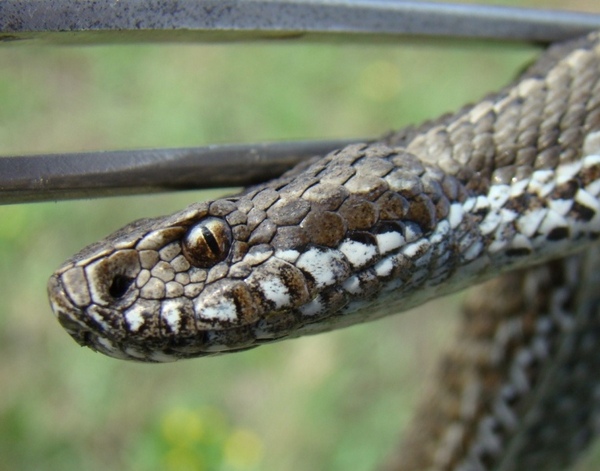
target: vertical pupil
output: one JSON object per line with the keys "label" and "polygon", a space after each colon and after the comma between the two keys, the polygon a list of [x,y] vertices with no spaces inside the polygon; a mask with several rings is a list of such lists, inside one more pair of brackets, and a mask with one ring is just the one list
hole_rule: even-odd
{"label": "vertical pupil", "polygon": [[221,249],[218,243],[213,234],[205,225],[201,227],[202,234],[209,248],[213,254],[219,256]]}
{"label": "vertical pupil", "polygon": [[232,243],[232,234],[231,229],[226,222],[218,218],[212,217],[208,217],[191,227],[183,238],[181,242],[183,254],[191,265],[200,268],[210,268],[226,258],[230,250]]}

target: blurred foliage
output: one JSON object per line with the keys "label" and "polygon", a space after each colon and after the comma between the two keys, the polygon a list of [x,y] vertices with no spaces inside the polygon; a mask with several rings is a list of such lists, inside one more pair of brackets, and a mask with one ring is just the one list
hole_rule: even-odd
{"label": "blurred foliage", "polygon": [[[164,365],[139,365],[108,359],[75,345],[52,318],[45,294],[45,281],[54,268],[76,250],[135,218],[167,213],[198,199],[215,197],[215,193],[189,193],[0,207],[0,458],[0,470],[175,470],[213,471],[276,470],[369,470],[396,444],[439,349],[452,339],[455,299],[439,302],[400,316],[330,334],[286,342],[235,355]],[[223,45],[144,45],[77,47],[25,47],[13,43],[0,47],[0,153],[8,154],[148,147],[189,146],[213,143],[305,138],[373,136],[450,111],[508,83],[539,51],[516,45],[413,43],[393,45],[301,44],[288,42]],[[594,1],[570,1],[569,8],[599,9]],[[513,2],[504,3],[551,6],[567,5],[561,1]],[[591,459],[578,470],[595,469]]]}
{"label": "blurred foliage", "polygon": [[137,469],[162,469],[166,471],[205,471],[217,469],[236,471],[250,471],[258,469],[263,456],[263,445],[261,440],[253,431],[241,428],[233,429],[219,409],[194,409],[175,407],[166,411],[157,424],[153,424],[145,429],[137,442],[132,454],[132,468]]}

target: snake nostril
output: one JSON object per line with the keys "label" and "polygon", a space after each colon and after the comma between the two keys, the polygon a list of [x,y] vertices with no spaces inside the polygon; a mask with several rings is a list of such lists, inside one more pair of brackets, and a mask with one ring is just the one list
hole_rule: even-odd
{"label": "snake nostril", "polygon": [[135,279],[124,275],[117,274],[114,277],[108,291],[113,298],[118,299],[124,296]]}

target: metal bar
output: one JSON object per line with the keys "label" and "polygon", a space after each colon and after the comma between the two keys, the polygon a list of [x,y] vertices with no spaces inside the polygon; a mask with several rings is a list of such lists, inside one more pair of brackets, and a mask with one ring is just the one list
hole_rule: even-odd
{"label": "metal bar", "polygon": [[369,39],[395,41],[400,37],[430,37],[477,38],[546,43],[580,35],[600,27],[600,14],[510,7],[390,0],[118,0],[1,0],[0,5],[0,40],[38,40],[66,43],[191,41],[216,41],[282,39],[306,39],[310,40],[355,39],[362,41]]}
{"label": "metal bar", "polygon": [[[218,41],[296,38],[314,40],[396,40],[400,37],[446,37],[498,39],[544,43],[582,34],[600,27],[600,14],[506,7],[389,0],[98,0],[92,2],[79,0],[0,0],[0,41],[18,40],[25,43],[36,40],[61,43],[142,42],[177,41]],[[0,204],[58,199],[104,196],[192,188],[243,186],[276,176],[303,158],[321,154],[344,145],[349,141],[330,141],[205,147],[193,149],[167,149],[0,158]]]}
{"label": "metal bar", "polygon": [[141,150],[42,155],[0,158],[0,204],[7,204],[65,199],[86,198],[198,188],[216,188],[236,186],[246,186],[278,176],[302,160],[317,155],[322,155],[356,141],[338,141],[287,142],[246,145],[222,145],[193,148]]}

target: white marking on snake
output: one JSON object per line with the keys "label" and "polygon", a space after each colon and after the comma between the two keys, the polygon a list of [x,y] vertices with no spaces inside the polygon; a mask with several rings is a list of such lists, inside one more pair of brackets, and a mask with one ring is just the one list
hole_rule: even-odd
{"label": "white marking on snake", "polygon": [[347,239],[339,246],[339,250],[344,254],[352,266],[356,268],[362,267],[372,260],[377,253],[376,247],[373,245],[366,244],[353,240]]}
{"label": "white marking on snake", "polygon": [[500,184],[498,185],[492,185],[489,190],[488,194],[488,198],[491,208],[495,209],[499,209],[506,203],[510,196],[510,185]]}
{"label": "white marking on snake", "polygon": [[268,249],[266,250],[259,250],[252,252],[248,253],[244,258],[244,262],[248,263],[250,265],[257,265],[261,263],[270,258],[273,253],[273,249]]}
{"label": "white marking on snake", "polygon": [[454,203],[450,205],[450,209],[448,219],[450,223],[451,228],[453,229],[457,228],[463,219],[463,206],[459,203]]}
{"label": "white marking on snake", "polygon": [[288,250],[278,250],[275,252],[275,256],[281,259],[290,263],[295,263],[299,256],[300,256],[300,252],[296,250],[290,249],[286,249]]}
{"label": "white marking on snake", "polygon": [[477,240],[463,252],[463,259],[466,261],[470,261],[475,259],[483,251],[484,247],[484,246],[481,240]]}
{"label": "white marking on snake", "polygon": [[530,238],[535,234],[546,215],[547,211],[547,208],[538,208],[525,213],[524,215],[519,218],[516,224],[518,230]]}
{"label": "white marking on snake", "polygon": [[168,362],[174,362],[178,360],[178,358],[174,355],[170,355],[160,351],[154,351],[150,356],[150,358],[154,361],[165,363]]}
{"label": "white marking on snake", "polygon": [[125,320],[129,327],[129,330],[136,333],[139,329],[145,322],[143,315],[144,310],[143,306],[134,304],[131,308],[124,312],[124,316]]}
{"label": "white marking on snake", "polygon": [[408,257],[413,258],[418,255],[421,255],[420,252],[424,251],[426,246],[430,243],[426,240],[420,240],[420,241],[407,245],[403,248],[402,253]]}
{"label": "white marking on snake", "polygon": [[496,236],[494,240],[492,241],[488,247],[488,251],[490,254],[494,254],[504,250],[509,242],[506,239],[499,237],[497,233]]}
{"label": "white marking on snake", "polygon": [[483,209],[488,209],[490,206],[490,204],[487,197],[485,196],[478,196],[474,207],[474,211],[476,212]]}
{"label": "white marking on snake", "polygon": [[429,239],[432,245],[438,244],[447,239],[450,233],[450,223],[446,220],[440,221],[431,235]]}
{"label": "white marking on snake", "polygon": [[220,298],[217,303],[207,306],[204,303],[204,299],[201,297],[194,302],[194,309],[200,318],[204,319],[222,321],[232,321],[237,319],[237,309],[234,302],[226,298]]}
{"label": "white marking on snake", "polygon": [[529,183],[529,179],[524,179],[514,183],[511,185],[510,196],[513,197],[517,197],[522,195],[525,191]]}
{"label": "white marking on snake", "polygon": [[528,190],[533,193],[537,194],[543,198],[547,197],[554,189],[556,185],[554,178],[554,170],[539,170],[534,172],[531,176],[531,180],[528,186]]}
{"label": "white marking on snake", "polygon": [[302,270],[310,274],[313,278],[318,288],[332,285],[338,281],[339,273],[343,265],[343,255],[338,251],[313,247],[301,255],[297,261],[296,266]]}
{"label": "white marking on snake", "polygon": [[519,249],[525,249],[532,250],[532,247],[531,240],[524,235],[519,233],[517,234],[516,234],[512,241],[511,246],[512,248]]}
{"label": "white marking on snake", "polygon": [[549,209],[546,215],[539,228],[539,232],[543,234],[549,234],[552,230],[561,227],[569,228],[569,225],[565,218],[552,209]]}
{"label": "white marking on snake", "polygon": [[585,187],[585,190],[589,193],[596,197],[598,197],[598,196],[600,192],[600,179],[592,182]]}
{"label": "white marking on snake", "polygon": [[405,225],[405,238],[407,242],[412,242],[416,240],[420,237],[421,237],[422,233],[419,226],[415,223],[407,222]]}
{"label": "white marking on snake", "polygon": [[278,309],[292,304],[288,287],[284,285],[280,279],[276,278],[270,278],[268,279],[260,280],[259,283],[260,288],[263,293],[265,298],[275,303],[275,308]]}
{"label": "white marking on snake", "polygon": [[121,352],[120,351],[110,340],[103,337],[96,337],[96,341],[103,347],[113,355],[118,358],[125,359],[127,359],[127,356]]}
{"label": "white marking on snake", "polygon": [[571,162],[560,165],[556,168],[556,181],[558,185],[560,185],[569,181],[581,170],[582,166],[582,161],[580,160]]}
{"label": "white marking on snake", "polygon": [[466,199],[462,205],[463,207],[463,211],[466,212],[471,212],[475,206],[477,202],[477,198],[473,197],[470,197]]}
{"label": "white marking on snake", "polygon": [[496,230],[496,229],[502,222],[502,217],[499,211],[490,211],[486,216],[481,223],[479,229],[482,235],[486,235]]}
{"label": "white marking on snake", "polygon": [[179,331],[181,318],[180,303],[174,300],[170,300],[162,303],[161,310],[161,318],[163,319],[173,332],[177,333]]}
{"label": "white marking on snake", "polygon": [[93,320],[97,322],[104,330],[110,330],[110,326],[109,325],[104,319],[101,314],[96,311],[95,306],[93,306],[87,310]]}
{"label": "white marking on snake", "polygon": [[342,286],[344,290],[352,294],[360,294],[361,291],[360,286],[360,282],[357,276],[353,276],[344,281],[344,282]]}
{"label": "white marking on snake", "polygon": [[597,200],[591,195],[583,189],[579,189],[575,196],[575,201],[580,204],[588,208],[593,209],[596,213],[600,211],[600,206]]}
{"label": "white marking on snake", "polygon": [[518,218],[520,214],[514,211],[509,209],[503,208],[501,211],[502,218],[505,224],[513,221]]}
{"label": "white marking on snake", "polygon": [[132,358],[136,358],[141,360],[145,360],[147,355],[143,352],[137,348],[131,346],[127,346],[124,350],[125,354]]}
{"label": "white marking on snake", "polygon": [[322,312],[324,308],[322,303],[319,297],[316,298],[300,307],[300,311],[303,315],[308,316],[313,316]]}
{"label": "white marking on snake", "polygon": [[397,232],[392,231],[390,232],[382,233],[377,235],[376,238],[380,254],[385,254],[400,247],[405,243],[405,239],[401,234]]}
{"label": "white marking on snake", "polygon": [[390,275],[392,271],[394,266],[392,261],[390,257],[389,257],[382,260],[375,265],[374,268],[378,277],[385,277]]}
{"label": "white marking on snake", "polygon": [[554,211],[561,216],[566,216],[571,209],[573,201],[565,199],[556,199],[554,200],[550,200],[548,204],[549,208]]}
{"label": "white marking on snake", "polygon": [[[588,167],[592,167],[600,164],[600,155],[596,153],[595,154],[587,155],[582,159],[583,167],[588,168]],[[600,137],[600,132],[597,132],[593,134],[598,134]]]}

